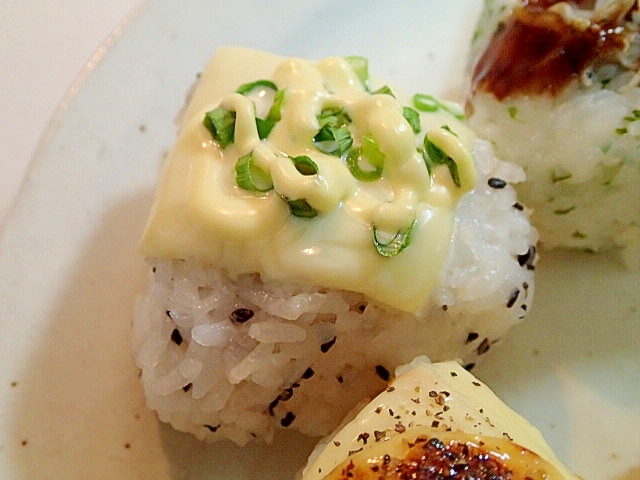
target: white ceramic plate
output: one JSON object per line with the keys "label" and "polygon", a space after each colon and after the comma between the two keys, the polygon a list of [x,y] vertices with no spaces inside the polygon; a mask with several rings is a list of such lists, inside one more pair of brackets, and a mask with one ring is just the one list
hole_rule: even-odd
{"label": "white ceramic plate", "polygon": [[[173,119],[198,71],[219,44],[243,45],[282,54],[318,58],[328,55],[362,54],[369,57],[372,71],[408,91],[427,91],[453,98],[460,96],[466,49],[480,5],[478,0],[380,2],[376,1],[249,1],[219,2],[158,0],[150,4],[118,40],[57,115],[44,140],[16,206],[0,236],[0,352],[5,366],[0,370],[0,477],[14,479],[223,479],[292,478],[314,442],[293,435],[283,436],[279,446],[238,448],[228,444],[203,445],[158,423],[146,408],[129,351],[129,332],[132,304],[145,279],[145,265],[135,252],[163,155],[174,139]],[[539,292],[533,316],[493,353],[477,373],[511,404],[541,428],[561,458],[589,480],[640,478],[640,280],[607,257],[567,254],[544,255],[539,271]]]}

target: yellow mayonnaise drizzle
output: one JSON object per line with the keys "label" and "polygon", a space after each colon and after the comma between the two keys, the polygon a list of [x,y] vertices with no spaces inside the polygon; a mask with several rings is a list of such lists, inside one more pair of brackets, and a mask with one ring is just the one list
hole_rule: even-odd
{"label": "yellow mayonnaise drizzle", "polygon": [[[409,99],[367,92],[348,62],[340,58],[330,58],[317,62],[277,56],[248,49],[227,47],[219,49],[202,75],[183,116],[179,138],[166,161],[141,246],[142,253],[149,257],[200,260],[224,268],[232,275],[258,272],[264,280],[297,281],[332,288],[361,292],[391,306],[410,312],[420,312],[438,278],[451,238],[455,210],[462,195],[475,186],[475,169],[472,158],[474,134],[451,114],[443,110],[421,114],[422,133],[416,136],[403,115],[402,105],[412,105]],[[385,157],[382,179],[372,182],[356,181],[343,159],[323,153],[312,144],[319,127],[317,116],[326,107],[343,107],[353,122],[349,125],[356,147],[364,136],[372,137]],[[281,90],[286,89],[280,120],[266,139],[260,140],[254,119],[262,100],[234,93],[241,84],[269,78]],[[270,175],[275,188],[267,193],[248,192],[236,186],[234,166],[239,158],[253,151],[255,165]],[[222,150],[202,123],[206,112],[220,106],[236,113],[235,141]],[[418,149],[426,132],[439,142],[438,146],[456,161],[462,186],[455,186],[445,165],[429,173]],[[410,245],[394,257],[385,257],[376,252],[371,228],[393,235],[415,222]],[[304,199],[320,213],[313,219],[293,217],[284,199]],[[308,155],[319,167],[316,175],[301,175],[288,157]],[[441,128],[446,124],[456,135]]]}

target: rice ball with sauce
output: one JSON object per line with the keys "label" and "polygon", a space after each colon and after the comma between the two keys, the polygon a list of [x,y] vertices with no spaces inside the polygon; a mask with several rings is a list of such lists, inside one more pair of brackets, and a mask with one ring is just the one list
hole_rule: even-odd
{"label": "rice ball with sauce", "polygon": [[182,117],[178,140],[167,158],[140,248],[152,267],[148,289],[138,303],[134,325],[134,352],[149,406],[175,428],[207,440],[229,439],[241,445],[256,439],[270,442],[276,428],[296,429],[311,436],[329,433],[356,403],[381,391],[396,367],[423,353],[436,360],[460,358],[470,367],[526,315],[533,297],[536,233],[511,184],[525,179],[521,168],[497,160],[489,143],[477,139],[461,119],[460,108],[427,95],[404,97],[397,90],[370,80],[365,59],[332,57],[319,61],[280,57],[244,48],[220,48],[201,76]]}
{"label": "rice ball with sauce", "polygon": [[627,0],[603,1],[568,1],[540,0],[523,2],[518,0],[486,0],[472,45],[471,78],[467,104],[471,127],[482,137],[492,142],[499,157],[522,166],[527,174],[527,181],[517,186],[519,196],[532,210],[532,222],[540,232],[540,244],[547,248],[565,247],[597,251],[615,249],[627,265],[635,268],[640,262],[640,148],[640,15],[636,2]]}

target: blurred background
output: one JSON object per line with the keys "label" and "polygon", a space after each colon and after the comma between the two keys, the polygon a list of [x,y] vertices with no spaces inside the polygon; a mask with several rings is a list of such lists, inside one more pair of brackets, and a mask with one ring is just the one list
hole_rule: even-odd
{"label": "blurred background", "polygon": [[74,85],[79,85],[80,78],[92,61],[98,60],[103,51],[99,48],[118,35],[119,28],[146,4],[148,0],[59,0],[52,2],[43,2],[39,0],[5,0],[0,3],[0,121],[0,228],[7,217],[40,141],[56,110]]}

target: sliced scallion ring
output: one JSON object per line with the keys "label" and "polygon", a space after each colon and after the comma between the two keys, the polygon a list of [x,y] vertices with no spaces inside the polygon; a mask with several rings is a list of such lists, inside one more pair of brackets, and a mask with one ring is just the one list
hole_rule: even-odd
{"label": "sliced scallion ring", "polygon": [[314,145],[320,151],[329,155],[341,156],[353,145],[353,139],[350,130],[344,126],[333,126],[329,124],[325,124],[313,138]]}
{"label": "sliced scallion ring", "polygon": [[340,127],[345,126],[353,122],[347,112],[343,108],[339,107],[328,107],[323,109],[317,117],[320,127],[322,127],[326,125],[330,125],[336,127]]}
{"label": "sliced scallion ring", "polygon": [[465,118],[463,113],[440,101],[433,96],[427,94],[419,93],[414,95],[413,100],[414,105],[417,110],[427,112],[433,112],[442,109],[453,115],[455,117],[461,120]]}
{"label": "sliced scallion ring", "polygon": [[412,233],[417,222],[415,219],[409,226],[399,231],[392,237],[388,240],[381,239],[381,234],[376,227],[374,223],[372,227],[373,237],[373,241],[376,249],[379,254],[385,257],[392,257],[400,253],[404,249],[410,245],[412,238]]}
{"label": "sliced scallion ring", "polygon": [[[385,156],[381,151],[376,141],[372,137],[365,136],[362,140],[362,145],[358,148],[352,149],[349,153],[346,160],[347,166],[353,176],[359,181],[368,182],[376,181],[382,177]],[[364,169],[361,165],[364,161],[372,168]]]}
{"label": "sliced scallion ring", "polygon": [[225,148],[234,141],[235,119],[236,115],[235,112],[226,110],[221,107],[218,107],[210,111],[206,112],[205,116],[203,120],[203,125],[208,129],[211,134],[213,139],[219,142],[221,148]]}
{"label": "sliced scallion ring", "polygon": [[254,156],[252,152],[241,157],[237,162],[235,166],[236,176],[236,184],[241,188],[249,191],[266,192],[273,189],[273,183],[269,175],[254,164]]}
{"label": "sliced scallion ring", "polygon": [[424,141],[424,148],[422,152],[425,163],[429,172],[432,172],[434,166],[441,165],[446,165],[450,173],[454,183],[457,187],[461,187],[461,183],[457,165],[454,160],[425,136]]}
{"label": "sliced scallion ring", "polygon": [[289,206],[291,212],[293,216],[304,218],[313,218],[318,215],[318,211],[309,205],[309,203],[304,199],[293,200],[289,200],[285,198]]}
{"label": "sliced scallion ring", "polygon": [[410,107],[405,106],[403,109],[403,115],[411,127],[414,133],[416,134],[420,133],[421,129],[420,115],[416,110]]}
{"label": "sliced scallion ring", "polygon": [[317,164],[308,156],[303,155],[301,156],[292,157],[291,159],[294,165],[298,172],[305,176],[309,176],[317,174],[319,170]]}
{"label": "sliced scallion ring", "polygon": [[245,95],[253,90],[257,88],[267,88],[277,92],[278,90],[277,86],[271,81],[266,79],[260,79],[253,82],[246,83],[242,85],[236,89],[236,93],[240,94]]}

